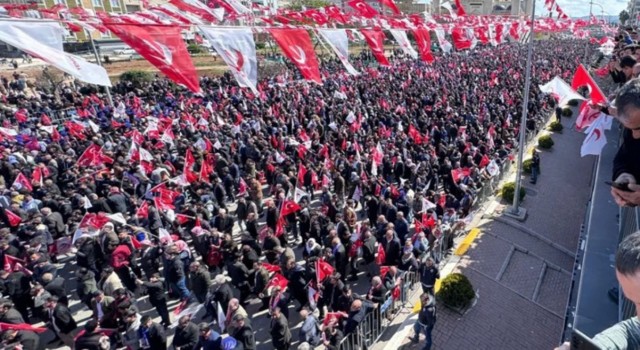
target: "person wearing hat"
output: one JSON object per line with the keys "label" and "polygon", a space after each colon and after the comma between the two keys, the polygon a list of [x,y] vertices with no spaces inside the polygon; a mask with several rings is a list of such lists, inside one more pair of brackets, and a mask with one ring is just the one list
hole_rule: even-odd
{"label": "person wearing hat", "polygon": [[219,333],[213,331],[208,323],[204,322],[198,325],[199,333],[198,341],[192,350],[217,350],[221,349],[222,339]]}
{"label": "person wearing hat", "polygon": [[256,339],[251,325],[247,324],[245,316],[240,314],[236,314],[238,315],[233,316],[234,332],[229,334],[239,342],[244,350],[256,350]]}
{"label": "person wearing hat", "polygon": [[147,282],[137,279],[135,283],[143,287],[144,287],[148,295],[150,304],[155,308],[162,320],[161,324],[167,328],[171,323],[167,305],[166,291],[163,283],[160,279],[160,274],[156,272],[151,274]]}

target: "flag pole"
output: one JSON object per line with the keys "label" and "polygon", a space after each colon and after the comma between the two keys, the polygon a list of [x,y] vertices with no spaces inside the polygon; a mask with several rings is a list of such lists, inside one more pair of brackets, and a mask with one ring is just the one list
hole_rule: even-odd
{"label": "flag pole", "polygon": [[[90,39],[91,46],[95,57],[96,61],[97,64],[102,67],[103,66],[101,60],[97,51],[93,37],[91,32],[87,31],[86,31]],[[105,89],[109,103],[112,109],[114,108],[114,104],[110,89],[108,86],[104,86]]]}
{"label": "flag pole", "polygon": [[528,112],[528,106],[531,81],[532,55],[533,51],[535,16],[535,0],[532,0],[533,4],[531,12],[531,19],[530,32],[527,51],[527,58],[525,72],[525,83],[524,87],[522,112],[519,135],[519,145],[515,185],[515,189],[513,201],[513,206],[507,211],[507,215],[514,217],[523,222],[526,218],[526,210],[520,207],[520,200],[519,195],[522,186],[521,181],[523,166],[523,161],[526,138],[526,124]]}

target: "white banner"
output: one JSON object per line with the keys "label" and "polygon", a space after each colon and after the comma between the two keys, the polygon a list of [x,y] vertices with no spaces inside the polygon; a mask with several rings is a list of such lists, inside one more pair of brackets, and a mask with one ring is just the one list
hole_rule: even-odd
{"label": "white banner", "polygon": [[437,28],[433,31],[435,32],[438,39],[439,45],[443,52],[448,53],[450,53],[452,48],[452,44],[448,41],[446,40],[445,35],[444,29],[440,28]]}
{"label": "white banner", "polygon": [[336,54],[340,60],[343,64],[348,73],[355,76],[360,73],[352,66],[348,60],[348,52],[349,40],[345,29],[317,29],[317,31],[327,43]]}
{"label": "white banner", "polygon": [[[38,40],[43,34],[41,33],[34,37],[11,22],[0,22],[0,40],[48,63],[82,81],[92,84],[107,86],[112,86],[106,71],[103,67],[88,62],[82,58],[51,47],[46,44],[42,43]],[[42,31],[50,30],[49,23],[41,23],[29,22],[31,26]]]}
{"label": "white banner", "polygon": [[257,87],[257,68],[256,49],[251,28],[221,28],[206,26],[199,26],[200,30],[229,67],[241,87],[247,87],[251,89],[254,94],[258,94]]}
{"label": "white banner", "polygon": [[404,30],[390,29],[389,31],[402,49],[404,53],[410,56],[414,59],[418,59],[418,54],[415,50],[411,45],[409,41],[406,33]]}
{"label": "white banner", "polygon": [[61,51],[63,51],[63,37],[65,31],[59,23],[55,22],[43,22],[27,21],[12,20],[8,21],[4,21],[0,22],[0,31],[5,31],[5,28],[16,28],[22,31],[39,42],[51,48]]}

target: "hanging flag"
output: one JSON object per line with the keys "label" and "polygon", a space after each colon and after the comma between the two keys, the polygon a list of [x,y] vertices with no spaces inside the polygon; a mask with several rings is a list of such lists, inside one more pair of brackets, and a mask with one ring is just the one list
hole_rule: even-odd
{"label": "hanging flag", "polygon": [[607,141],[605,136],[603,123],[604,119],[604,115],[596,120],[593,124],[590,131],[586,137],[581,147],[581,157],[588,155],[600,155],[604,146],[606,145]]}
{"label": "hanging flag", "polygon": [[21,172],[19,172],[11,187],[17,190],[20,190],[24,188],[31,192],[33,191],[33,188],[30,182],[26,176]]}
{"label": "hanging flag", "polygon": [[457,13],[455,13],[459,16],[466,16],[466,12],[461,2],[461,0],[454,0],[455,2]]}
{"label": "hanging flag", "polygon": [[453,40],[454,45],[457,50],[462,50],[473,49],[477,44],[477,40],[475,36],[473,28],[470,28],[457,26],[453,28],[451,35]]}
{"label": "hanging flag", "polygon": [[414,59],[418,59],[418,54],[415,50],[411,45],[409,41],[405,30],[391,29],[389,31],[405,54],[413,58]]}
{"label": "hanging flag", "polygon": [[607,104],[607,99],[603,92],[595,82],[586,69],[581,63],[577,68],[573,78],[571,87],[576,90],[581,87],[586,86],[588,87],[590,94],[590,99],[593,104]]}
{"label": "hanging flag", "polygon": [[589,103],[584,102],[580,108],[578,116],[576,120],[576,130],[582,130],[589,127],[595,121],[600,117],[601,111],[600,109],[589,104]]}
{"label": "hanging flag", "polygon": [[349,51],[349,40],[345,29],[322,29],[318,28],[317,31],[330,47],[338,57],[345,68],[349,74],[355,76],[360,74],[351,64],[348,59]]}
{"label": "hanging flag", "polygon": [[360,31],[363,35],[368,45],[379,64],[385,66],[390,66],[389,62],[384,53],[384,42],[385,36],[384,32],[378,30],[368,29],[361,29]]}
{"label": "hanging flag", "polygon": [[348,5],[353,8],[362,16],[370,19],[375,17],[379,15],[378,11],[377,11],[363,0],[351,0],[347,2]]}
{"label": "hanging flag", "polygon": [[429,31],[423,27],[417,28],[412,30],[418,47],[421,59],[425,62],[430,63],[434,62],[434,57],[431,48],[431,40]]}
{"label": "hanging flag", "polygon": [[294,29],[284,28],[272,28],[268,30],[284,53],[297,67],[303,77],[307,80],[313,81],[321,85],[322,83],[319,66],[311,40],[308,33],[305,29],[298,28]]}
{"label": "hanging flag", "polygon": [[438,40],[438,42],[440,47],[444,53],[450,53],[452,49],[452,45],[445,37],[445,33],[444,29],[440,28],[438,28],[434,29],[434,31]]}
{"label": "hanging flag", "polygon": [[[23,30],[18,26],[14,25],[11,21],[2,21],[0,24],[0,40],[27,53],[32,56],[41,59],[45,62],[71,75],[84,82],[104,86],[112,86],[105,68],[98,65],[91,63],[80,57],[65,52],[61,49],[56,49],[38,40],[40,36],[32,36],[29,31]],[[30,22],[29,25],[44,31],[51,30],[50,23],[42,23]]]}
{"label": "hanging flag", "polygon": [[221,21],[222,19],[217,17],[212,8],[208,7],[205,3],[197,0],[169,0],[169,2],[177,8],[182,11],[191,13],[209,22]]}
{"label": "hanging flag", "polygon": [[199,93],[201,89],[199,85],[199,80],[196,71],[181,35],[182,28],[175,26],[167,26],[159,25],[153,26],[129,24],[104,24],[110,31],[133,49],[157,68],[170,79],[179,84],[183,85],[193,92]]}
{"label": "hanging flag", "polygon": [[259,94],[256,87],[258,73],[255,44],[251,28],[225,28],[205,26],[199,26],[199,28],[220,56],[230,68],[240,87],[246,87],[251,89],[254,94]]}
{"label": "hanging flag", "polygon": [[573,100],[584,100],[585,98],[579,94],[561,78],[559,76],[555,76],[552,80],[545,84],[539,86],[541,92],[550,94],[557,100],[560,105],[565,105],[568,101]]}
{"label": "hanging flag", "polygon": [[440,4],[440,7],[445,8],[449,13],[451,17],[455,20],[457,20],[458,17],[456,12],[454,12],[451,3],[448,1],[445,2]]}
{"label": "hanging flag", "polygon": [[401,13],[401,12],[398,8],[393,0],[379,0],[381,5],[383,5],[392,10],[392,12],[396,15],[400,15]]}

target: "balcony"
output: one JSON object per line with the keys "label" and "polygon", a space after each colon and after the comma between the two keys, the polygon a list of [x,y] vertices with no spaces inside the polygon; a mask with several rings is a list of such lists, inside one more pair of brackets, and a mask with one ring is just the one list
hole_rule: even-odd
{"label": "balcony", "polygon": [[613,287],[619,287],[615,277],[614,258],[618,244],[622,239],[640,228],[640,214],[636,208],[619,208],[612,199],[609,186],[604,182],[612,179],[612,163],[620,142],[620,125],[615,121],[612,129],[606,133],[608,142],[603,151],[594,170],[592,194],[587,210],[580,238],[574,271],[572,292],[568,304],[564,339],[568,339],[572,328],[577,329],[591,337],[620,321],[635,316],[635,306],[623,297],[620,290],[617,296],[619,301],[617,304],[614,296],[609,294]]}

